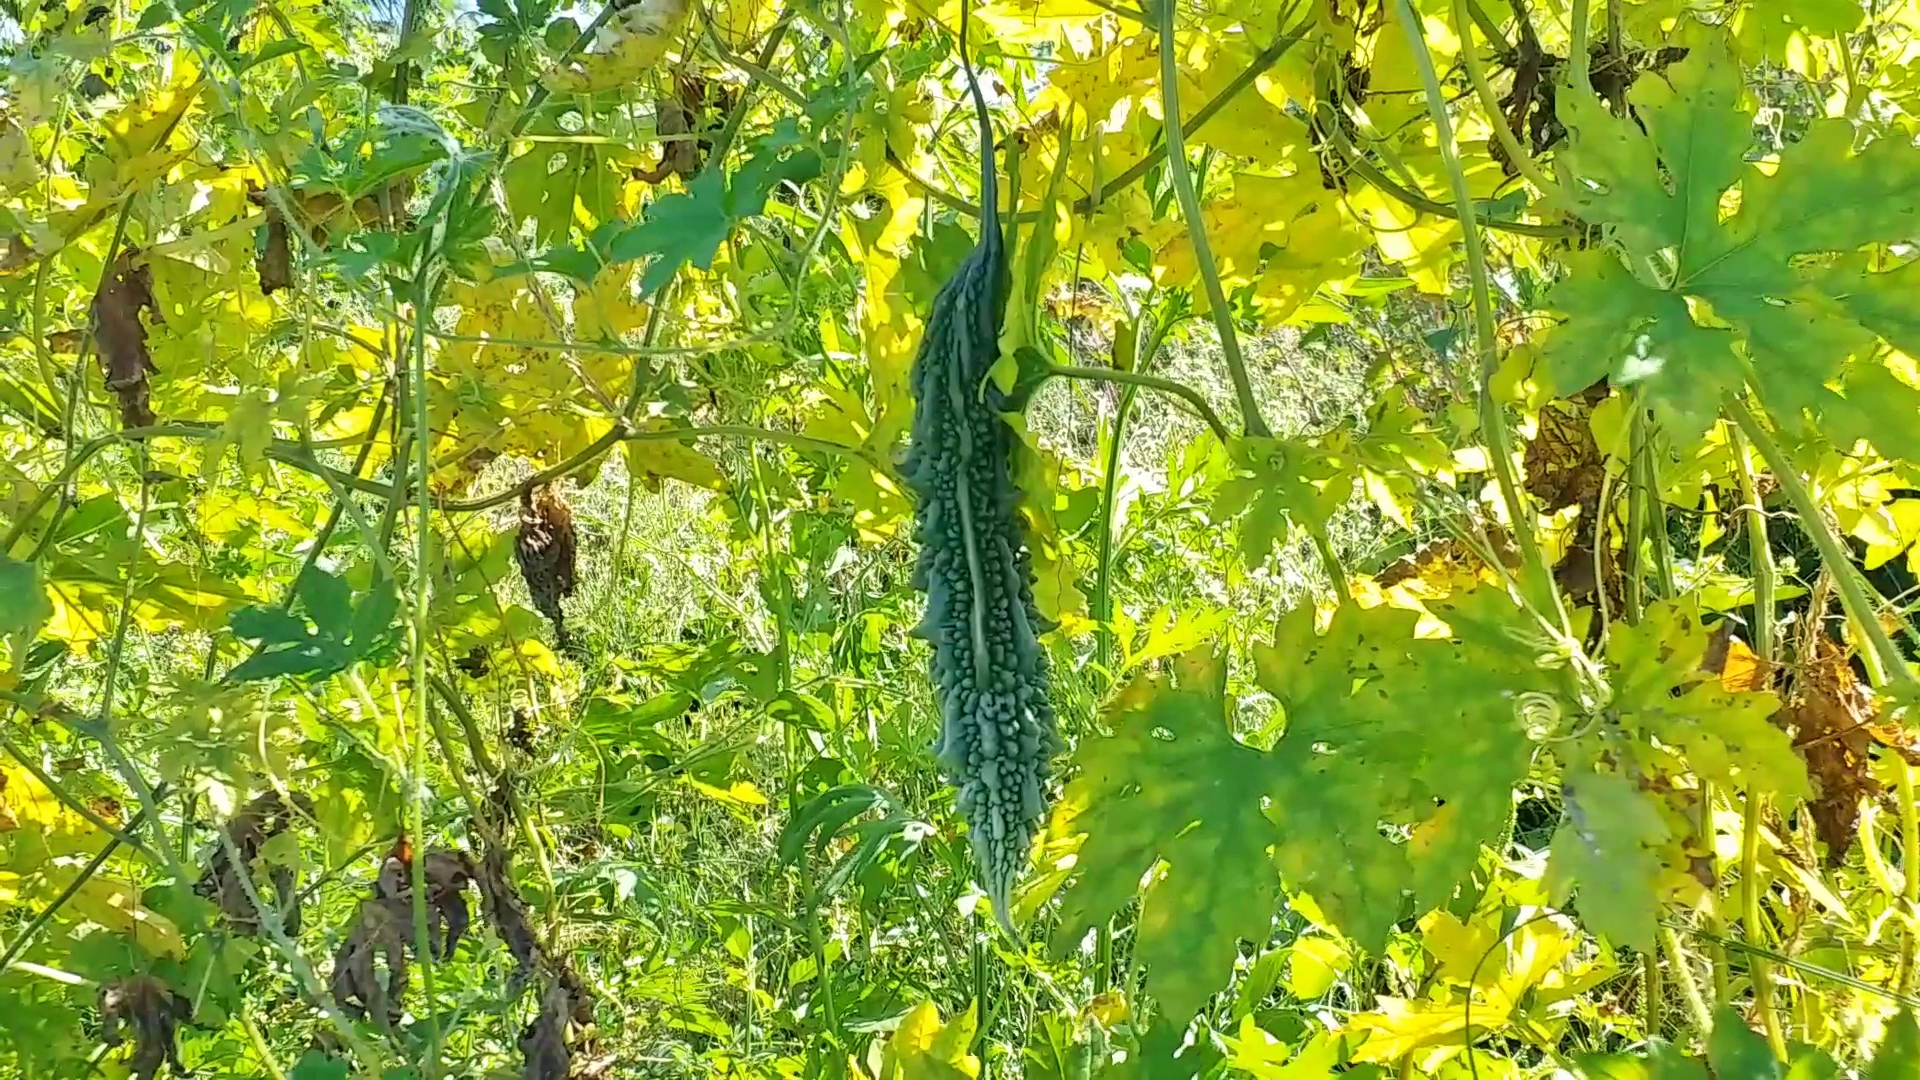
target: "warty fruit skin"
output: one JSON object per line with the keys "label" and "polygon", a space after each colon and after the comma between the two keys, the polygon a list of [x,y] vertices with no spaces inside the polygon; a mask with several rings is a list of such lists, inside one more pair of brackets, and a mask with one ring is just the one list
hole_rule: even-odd
{"label": "warty fruit skin", "polygon": [[1004,396],[988,375],[999,356],[998,339],[1006,303],[1007,266],[997,223],[988,214],[981,240],[937,296],[911,376],[917,410],[904,472],[916,495],[916,535],[920,551],[913,584],[927,595],[926,614],[915,633],[933,644],[931,671],[943,724],[935,750],[970,827],[982,885],[1001,924],[1010,931],[1010,896],[1046,809],[1044,791],[1057,738],[1046,656],[1038,640],[1039,617],[1033,601],[1031,560],[1012,470],[1019,442],[1001,414]]}

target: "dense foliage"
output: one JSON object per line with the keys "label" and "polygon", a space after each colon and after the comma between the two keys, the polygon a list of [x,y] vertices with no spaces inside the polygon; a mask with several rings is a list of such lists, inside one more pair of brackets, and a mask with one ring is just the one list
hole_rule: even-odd
{"label": "dense foliage", "polygon": [[330,0],[0,3],[0,1075],[353,1077],[1438,1077],[1920,1078],[1920,632],[1920,320],[1920,6],[1912,0],[992,0],[648,0],[563,10],[549,0],[359,5]]}

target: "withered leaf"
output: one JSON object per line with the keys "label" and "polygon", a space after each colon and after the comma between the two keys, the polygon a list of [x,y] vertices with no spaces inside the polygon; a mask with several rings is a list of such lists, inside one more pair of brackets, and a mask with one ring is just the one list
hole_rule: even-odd
{"label": "withered leaf", "polygon": [[[236,867],[225,844],[216,845],[205,871],[195,886],[195,893],[215,901],[231,926],[240,934],[251,936],[260,932],[259,914],[240,877],[241,872],[251,873],[251,868],[268,841],[287,831],[294,821],[293,807],[310,817],[314,813],[310,798],[296,793],[291,798],[292,808],[277,791],[266,792],[249,802],[226,826],[227,837],[240,861]],[[286,934],[297,936],[303,923],[298,898],[298,877],[292,866],[274,865],[268,875],[274,909]],[[264,904],[269,895],[255,878],[255,892]]]}
{"label": "withered leaf", "polygon": [[[408,979],[407,933],[411,915],[411,900],[404,896],[376,896],[363,900],[356,916],[354,928],[336,952],[330,986],[336,1004],[352,1018],[374,1017],[376,1021],[390,1027],[399,1020]],[[384,958],[388,978],[381,982],[375,960]]]}
{"label": "withered leaf", "polygon": [[475,877],[471,859],[462,852],[441,850],[427,854],[423,872],[427,885],[428,938],[436,959],[444,959],[450,955],[470,925],[471,913],[464,896],[464,886]]}
{"label": "withered leaf", "polygon": [[1871,773],[1872,726],[1879,714],[1869,691],[1859,683],[1841,646],[1823,636],[1814,640],[1795,676],[1788,707],[1777,714],[1776,721],[1788,729],[1813,781],[1818,797],[1807,805],[1817,834],[1827,848],[1827,863],[1835,866],[1843,864],[1856,838],[1862,799],[1877,795],[1881,788]]}
{"label": "withered leaf", "polygon": [[519,966],[512,981],[516,992],[524,985],[535,969],[539,956],[538,943],[528,921],[524,903],[511,883],[503,847],[491,845],[475,869],[475,880],[482,894],[484,913]]}

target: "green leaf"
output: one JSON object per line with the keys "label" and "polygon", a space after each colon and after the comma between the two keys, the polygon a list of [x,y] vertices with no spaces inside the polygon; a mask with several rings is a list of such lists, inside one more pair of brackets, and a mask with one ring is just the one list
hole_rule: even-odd
{"label": "green leaf", "polygon": [[1721,1006],[1715,1013],[1714,1027],[1708,1042],[1708,1058],[1716,1080],[1782,1080],[1783,1068],[1764,1038],[1748,1028],[1738,1012],[1729,1006]]}
{"label": "green leaf", "polygon": [[610,247],[611,262],[618,263],[651,256],[651,260],[640,279],[640,294],[650,297],[664,287],[683,265],[690,263],[701,269],[710,269],[719,247],[730,234],[736,222],[726,211],[724,181],[718,172],[706,170],[689,185],[687,192],[668,195],[649,206],[645,221],[616,235]]}
{"label": "green leaf", "polygon": [[1625,778],[1611,773],[1587,772],[1562,780],[1563,821],[1552,842],[1547,876],[1557,902],[1563,903],[1577,884],[1579,912],[1587,928],[1616,942],[1647,952],[1653,947],[1658,896],[1655,883],[1661,866],[1653,849],[1670,835],[1655,803]]}
{"label": "green leaf", "polygon": [[333,676],[360,660],[376,655],[391,645],[399,601],[392,582],[378,578],[356,607],[351,586],[342,578],[316,568],[305,570],[294,589],[306,614],[306,620],[276,608],[253,606],[235,611],[228,622],[236,636],[257,642],[257,651],[227,674],[230,681],[241,682],[281,677],[297,677],[316,681]]}
{"label": "green leaf", "polygon": [[1645,1059],[1639,1055],[1617,1054],[1582,1054],[1575,1059],[1575,1073],[1583,1080],[1647,1080],[1650,1074]]}
{"label": "green leaf", "polygon": [[1229,448],[1238,473],[1220,485],[1208,517],[1221,525],[1239,518],[1239,540],[1242,554],[1249,569],[1259,569],[1286,540],[1293,524],[1322,530],[1333,513],[1351,500],[1354,477],[1349,460],[1301,441],[1249,436],[1235,441]]}
{"label": "green leaf", "polygon": [[1920,1080],[1920,1029],[1911,1010],[1902,1010],[1887,1026],[1887,1030],[1870,1066],[1865,1071],[1863,1080]]}
{"label": "green leaf", "polygon": [[1688,604],[1658,603],[1649,608],[1640,623],[1613,627],[1606,652],[1613,665],[1614,709],[1622,724],[1684,752],[1687,767],[1701,778],[1752,791],[1765,791],[1781,799],[1783,811],[1812,794],[1804,762],[1786,732],[1770,721],[1780,704],[1771,692],[1732,692],[1701,668],[1709,637]]}
{"label": "green leaf", "polygon": [[[1415,638],[1417,613],[1386,607],[1365,610],[1343,606],[1325,635],[1314,636],[1310,607],[1284,617],[1272,644],[1254,650],[1259,679],[1285,712],[1288,730],[1274,751],[1280,779],[1269,811],[1284,838],[1274,852],[1289,886],[1309,892],[1344,932],[1372,950],[1383,946],[1388,928],[1401,917],[1407,891],[1423,911],[1444,904],[1471,871],[1483,844],[1499,836],[1510,818],[1512,788],[1526,773],[1531,747],[1513,712],[1513,695],[1531,685],[1502,658],[1468,641]],[[1519,618],[1511,602],[1490,590],[1479,615],[1495,628]],[[1396,844],[1381,834],[1382,824],[1410,831],[1410,841]],[[1440,714],[1450,719],[1443,733],[1431,721]]]}
{"label": "green leaf", "polygon": [[308,1050],[288,1073],[288,1080],[347,1080],[351,1072],[349,1065],[346,1061],[330,1057],[316,1050]]}
{"label": "green leaf", "polygon": [[1224,662],[1210,647],[1203,647],[1176,660],[1172,677],[1139,677],[1117,696],[1106,716],[1114,734],[1084,741],[1076,757],[1081,771],[1057,810],[1088,832],[1078,856],[1079,879],[1067,894],[1053,945],[1061,953],[1077,945],[1087,930],[1111,917],[1135,895],[1142,875],[1163,859],[1167,868],[1148,885],[1136,929],[1134,958],[1147,967],[1146,986],[1170,1016],[1184,1023],[1230,978],[1241,937],[1264,943],[1279,903],[1280,882],[1265,852],[1276,836],[1260,805],[1271,778],[1269,757],[1234,740],[1228,725]]}
{"label": "green leaf", "polygon": [[719,248],[741,221],[761,214],[772,191],[782,182],[803,182],[819,175],[822,163],[817,151],[807,148],[788,154],[793,142],[777,132],[758,141],[756,152],[742,168],[724,180],[717,169],[705,169],[689,184],[687,192],[668,195],[653,203],[642,223],[616,231],[607,242],[609,261],[616,264],[650,256],[639,285],[641,295],[649,297],[665,286],[683,265],[690,264],[702,270],[710,269]]}
{"label": "green leaf", "polygon": [[536,238],[543,244],[566,245],[577,213],[584,213],[591,223],[582,222],[583,231],[615,218],[623,177],[605,149],[594,144],[541,142],[507,163],[501,172],[509,206],[517,221],[534,218]]}
{"label": "green leaf", "polygon": [[[1849,364],[1878,365],[1870,354],[1879,338],[1908,353],[1920,346],[1920,322],[1907,301],[1912,269],[1874,270],[1858,252],[1865,245],[1908,240],[1920,205],[1920,152],[1906,139],[1883,138],[1858,148],[1853,125],[1844,119],[1815,120],[1800,140],[1785,147],[1771,175],[1745,163],[1753,121],[1737,107],[1742,77],[1723,40],[1713,40],[1662,74],[1645,73],[1630,92],[1635,114],[1617,117],[1590,91],[1566,88],[1558,99],[1570,142],[1559,158],[1561,174],[1582,218],[1610,228],[1624,260],[1596,250],[1569,257],[1570,274],[1548,298],[1567,320],[1543,345],[1548,371],[1557,393],[1575,392],[1604,376],[1620,387],[1643,385],[1652,408],[1677,440],[1694,439],[1716,420],[1722,395],[1750,384],[1782,419],[1834,410],[1846,420],[1835,435],[1872,438],[1883,450],[1915,444],[1908,419],[1834,388]],[[1731,191],[1738,209],[1721,219]]]}
{"label": "green leaf", "polygon": [[51,607],[41,582],[38,564],[18,561],[0,553],[0,635],[34,632],[51,613]]}

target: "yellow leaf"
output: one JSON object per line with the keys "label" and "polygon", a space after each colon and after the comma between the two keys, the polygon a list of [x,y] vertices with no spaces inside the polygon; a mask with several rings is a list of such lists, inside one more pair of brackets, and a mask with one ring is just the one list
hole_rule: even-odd
{"label": "yellow leaf", "polygon": [[[713,462],[693,448],[687,440],[674,438],[628,440],[625,444],[626,458],[630,475],[654,491],[658,491],[662,479],[674,479],[713,490],[725,490],[727,483],[725,476]],[[640,431],[670,431],[675,425],[664,419],[658,419],[637,426]]]}
{"label": "yellow leaf", "polygon": [[1118,991],[1108,991],[1093,997],[1087,1008],[1087,1015],[1105,1027],[1111,1028],[1130,1019],[1132,1014],[1124,995]]}
{"label": "yellow leaf", "polygon": [[951,1023],[943,1025],[936,1007],[930,1002],[923,1002],[909,1012],[884,1046],[878,1080],[972,1080],[979,1075],[979,1059],[967,1052],[976,1027],[972,1008]]}
{"label": "yellow leaf", "polygon": [[[1407,999],[1384,996],[1378,998],[1378,1008],[1371,1012],[1356,1014],[1349,1018],[1349,1029],[1367,1037],[1352,1056],[1355,1062],[1397,1063],[1421,1050],[1438,1050],[1437,1055],[1415,1057],[1416,1064],[1429,1067],[1460,1049],[1467,1018],[1463,1002],[1438,1002],[1428,999]],[[1481,1007],[1477,1002],[1472,1013],[1475,1026],[1480,1027],[1504,1021],[1506,1012]]]}
{"label": "yellow leaf", "polygon": [[1443,910],[1435,910],[1419,921],[1422,945],[1438,962],[1437,974],[1441,978],[1464,984],[1490,983],[1501,969],[1497,946],[1500,940],[1498,927],[1483,921],[1466,922]]}
{"label": "yellow leaf", "polygon": [[688,11],[688,0],[643,0],[616,13],[602,29],[593,44],[565,67],[549,71],[543,80],[551,91],[562,94],[595,93],[615,89],[636,81],[664,58],[684,24]]}
{"label": "yellow leaf", "polygon": [[773,0],[717,0],[707,6],[716,29],[734,50],[740,50],[754,43],[776,20],[781,6]]}
{"label": "yellow leaf", "polygon": [[186,955],[187,945],[177,927],[169,919],[141,906],[137,889],[128,883],[96,876],[82,883],[70,902],[76,911],[90,920],[126,936],[150,954],[178,959]]}
{"label": "yellow leaf", "polygon": [[206,443],[202,457],[200,474],[203,481],[211,482],[215,479],[219,465],[229,447],[235,448],[243,474],[251,476],[262,461],[272,440],[272,408],[262,390],[252,390],[242,395],[229,407],[220,435]]}
{"label": "yellow leaf", "polygon": [[1350,965],[1352,959],[1343,945],[1335,938],[1315,935],[1299,937],[1289,951],[1288,986],[1295,997],[1305,1000],[1317,998],[1326,993]]}
{"label": "yellow leaf", "polygon": [[735,807],[764,806],[768,804],[768,799],[753,783],[746,781],[737,781],[725,789],[690,778],[688,782],[695,790],[716,800]]}

